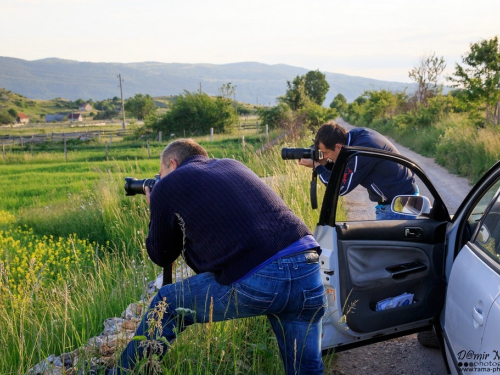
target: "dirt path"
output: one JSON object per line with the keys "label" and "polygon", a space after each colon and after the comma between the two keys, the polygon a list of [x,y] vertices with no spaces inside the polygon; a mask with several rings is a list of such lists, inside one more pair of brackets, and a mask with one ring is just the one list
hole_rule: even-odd
{"label": "dirt path", "polygon": [[[400,375],[404,374],[425,375],[441,375],[446,374],[445,366],[439,350],[425,348],[418,343],[416,334],[403,337],[337,354],[337,360],[332,368],[325,370],[325,374],[332,375],[344,374],[349,375]],[[434,159],[424,157],[398,144],[391,139],[400,152],[414,161],[423,169],[438,191],[448,208],[451,214],[455,213],[460,204],[472,187],[466,179],[453,175],[443,168],[435,163]],[[355,220],[356,215],[366,218],[367,212],[373,212],[373,205],[362,204],[363,199],[358,199],[361,194],[367,195],[365,189],[356,189],[345,197],[350,208],[350,218]],[[354,127],[341,119],[336,119],[338,123],[350,131]]]}

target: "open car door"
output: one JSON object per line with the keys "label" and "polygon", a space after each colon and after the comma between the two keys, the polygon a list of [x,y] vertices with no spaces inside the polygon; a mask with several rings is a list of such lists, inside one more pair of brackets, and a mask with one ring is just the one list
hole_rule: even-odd
{"label": "open car door", "polygon": [[[340,153],[333,169],[324,197],[319,221],[314,234],[322,249],[320,260],[323,281],[328,295],[328,312],[324,319],[322,345],[323,350],[333,349],[338,352],[347,349],[385,340],[430,328],[438,321],[445,300],[446,282],[444,269],[445,261],[445,240],[447,225],[451,221],[448,211],[438,193],[423,171],[408,158],[385,151],[355,147],[344,147]],[[374,220],[374,215],[365,219],[349,218],[349,211],[352,207],[346,206],[347,218],[340,207],[344,204],[339,192],[345,168],[351,158],[366,158],[392,161],[408,168],[415,174],[420,194],[427,197],[432,207],[425,215],[411,216],[402,220]],[[374,214],[376,202],[368,202]],[[366,191],[360,190],[363,195],[369,200]]]}

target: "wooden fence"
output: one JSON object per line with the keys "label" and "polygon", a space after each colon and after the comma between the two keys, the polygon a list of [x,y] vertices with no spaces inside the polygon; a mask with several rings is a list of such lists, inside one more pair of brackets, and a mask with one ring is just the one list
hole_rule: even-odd
{"label": "wooden fence", "polygon": [[18,135],[14,136],[8,135],[4,136],[0,136],[0,143],[7,145],[11,145],[18,144],[22,146],[28,143],[58,142],[66,140],[77,139],[84,141],[103,137],[110,138],[114,136],[123,137],[123,136],[132,135],[133,130],[99,130],[80,132],[70,132],[38,134],[33,134],[30,136],[26,135],[20,136]]}

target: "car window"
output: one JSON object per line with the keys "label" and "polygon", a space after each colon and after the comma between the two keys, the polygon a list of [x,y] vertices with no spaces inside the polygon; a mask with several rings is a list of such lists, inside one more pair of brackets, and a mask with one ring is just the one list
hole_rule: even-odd
{"label": "car window", "polygon": [[357,159],[351,159],[345,171],[342,183],[341,196],[337,210],[337,221],[346,221],[386,220],[399,219],[428,219],[428,215],[413,216],[407,211],[408,215],[400,215],[392,211],[391,204],[396,195],[410,195],[414,192],[411,183],[405,183],[409,179],[414,179],[414,183],[418,188],[418,195],[427,197],[432,207],[435,199],[424,184],[411,170],[396,162],[391,162],[372,156],[364,156]]}
{"label": "car window", "polygon": [[[481,225],[474,240],[474,244],[483,250],[491,259],[500,264],[500,196],[498,193],[498,183],[482,198],[488,199],[488,197],[495,196],[494,200]],[[483,201],[483,208],[487,203]],[[479,208],[475,215],[479,215]]]}

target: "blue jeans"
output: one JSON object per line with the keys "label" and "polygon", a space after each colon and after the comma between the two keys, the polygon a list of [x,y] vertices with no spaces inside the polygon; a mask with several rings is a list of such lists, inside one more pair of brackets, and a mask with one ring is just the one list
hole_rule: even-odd
{"label": "blue jeans", "polygon": [[[210,303],[213,299],[212,321],[217,321],[266,315],[276,336],[282,360],[287,374],[323,374],[323,365],[321,355],[321,320],[326,311],[327,301],[324,287],[321,280],[317,254],[308,252],[294,255],[276,260],[247,278],[232,285],[219,285],[211,273],[198,274],[182,281],[162,287],[150,305],[150,310],[165,298],[167,306],[162,321],[162,330],[156,332],[171,343],[175,340],[177,334],[190,325],[196,323],[208,323],[210,316]],[[132,369],[137,361],[147,355],[144,348],[139,348],[140,341],[133,340],[127,345],[113,374],[122,374],[121,368]],[[150,338],[147,329],[147,312],[134,335]],[[162,342],[164,354],[168,347]]]}
{"label": "blue jeans", "polygon": [[376,215],[376,220],[403,220],[416,219],[416,216],[410,215],[404,215],[397,213],[392,212],[390,203],[389,205],[378,205],[375,207]]}

